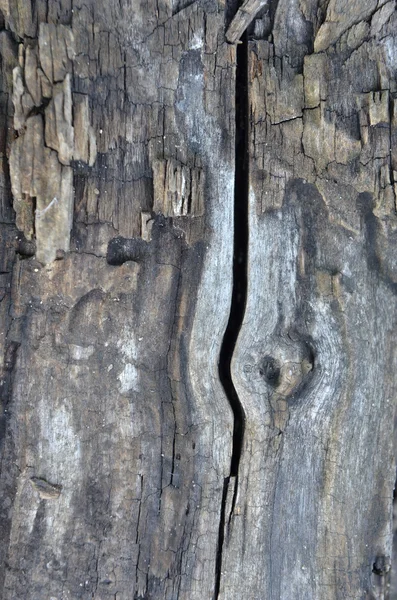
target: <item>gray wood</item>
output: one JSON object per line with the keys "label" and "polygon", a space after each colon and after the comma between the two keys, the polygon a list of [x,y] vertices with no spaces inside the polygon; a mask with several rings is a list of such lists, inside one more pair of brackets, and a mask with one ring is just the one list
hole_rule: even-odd
{"label": "gray wood", "polygon": [[[0,255],[0,599],[5,600],[203,600],[363,600],[389,598],[395,465],[394,422],[396,390],[396,135],[397,12],[394,0],[282,0],[268,3],[175,2],[0,0],[1,116]],[[240,326],[228,318],[240,285],[233,278],[233,259],[242,261],[247,251],[247,300],[230,368],[236,396],[223,389],[218,364],[225,332]],[[246,250],[235,237],[234,203],[247,203],[249,240]],[[245,59],[248,73],[246,131],[241,113]],[[241,457],[238,453],[238,405],[244,415]],[[248,191],[244,182],[245,150],[249,157]],[[234,349],[223,346],[222,361]]]}
{"label": "gray wood", "polygon": [[266,8],[268,3],[267,0],[245,0],[245,2],[240,6],[232,20],[226,32],[226,39],[231,43],[241,43],[239,41],[242,35],[246,30],[260,11]]}
{"label": "gray wood", "polygon": [[[1,599],[56,598],[200,598],[212,596],[224,478],[228,474],[233,416],[218,378],[217,357],[228,317],[231,289],[234,140],[234,50],[223,41],[223,12],[216,5],[187,7],[173,16],[171,5],[153,3],[142,7],[103,2],[50,3],[46,16],[46,3],[13,3],[3,7],[7,27],[21,43],[5,32],[13,54],[6,57],[14,71],[14,136],[9,134],[7,146],[17,227],[36,245],[35,257],[14,257],[7,343],[18,346],[7,412],[7,432],[2,451]],[[189,215],[177,208],[184,198],[181,181],[167,180],[164,200],[153,196],[153,174],[158,160],[180,165],[191,174]],[[175,194],[167,211],[168,193]],[[74,212],[70,202],[74,189]]]}
{"label": "gray wood", "polygon": [[[393,143],[395,79],[394,59],[396,15],[393,2],[373,11],[373,3],[359,3],[370,23],[358,21],[349,28],[351,3],[329,3],[324,23],[314,21],[314,46],[308,23],[311,5],[279,1],[271,42],[260,40],[249,42],[250,104],[250,233],[247,307],[233,362],[233,379],[246,415],[246,430],[235,505],[228,518],[229,525],[225,539],[220,598],[232,598],[243,584],[250,599],[354,599],[386,597],[391,553],[391,513],[394,478],[393,461],[393,421],[395,392],[395,323],[396,263],[393,248],[397,223],[394,186],[395,148]],[[342,9],[338,31],[327,50],[317,41],[329,27],[336,4]]]}

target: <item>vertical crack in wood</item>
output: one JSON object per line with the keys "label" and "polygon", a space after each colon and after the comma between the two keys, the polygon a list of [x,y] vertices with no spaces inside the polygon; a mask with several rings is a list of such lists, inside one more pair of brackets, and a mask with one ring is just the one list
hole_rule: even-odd
{"label": "vertical crack in wood", "polygon": [[220,353],[219,370],[220,378],[232,408],[234,416],[233,449],[231,463],[231,476],[237,476],[241,452],[244,430],[244,412],[233,383],[231,375],[231,362],[237,340],[243,321],[247,296],[247,264],[248,242],[248,101],[248,48],[247,35],[244,34],[242,43],[237,46],[236,83],[236,141],[235,164],[234,219],[233,291],[230,314]]}
{"label": "vertical crack in wood", "polygon": [[249,123],[248,86],[248,42],[247,33],[244,33],[240,42],[237,46],[235,108],[236,131],[235,148],[234,226],[233,286],[231,306],[228,324],[224,336],[219,359],[219,376],[234,415],[233,445],[229,478],[225,477],[224,484],[218,542],[218,551],[216,565],[215,589],[214,598],[218,599],[220,587],[224,533],[226,522],[226,509],[228,488],[231,477],[235,478],[235,484],[231,509],[233,511],[238,488],[238,472],[244,435],[245,417],[243,408],[232,380],[231,371],[231,363],[236,343],[243,321],[247,296],[248,212],[248,127]]}
{"label": "vertical crack in wood", "polygon": [[230,477],[226,477],[224,480],[221,510],[219,531],[218,540],[218,548],[216,560],[215,585],[214,596],[214,600],[217,600],[219,596],[221,576],[222,562],[222,554],[224,538],[224,534],[226,517],[226,512],[227,494]]}
{"label": "vertical crack in wood", "polygon": [[[392,561],[390,575],[390,596],[391,600],[397,598],[397,473],[393,493],[393,512],[392,517],[393,525],[392,523],[393,539],[393,544]],[[395,443],[395,453],[396,451],[396,441]]]}

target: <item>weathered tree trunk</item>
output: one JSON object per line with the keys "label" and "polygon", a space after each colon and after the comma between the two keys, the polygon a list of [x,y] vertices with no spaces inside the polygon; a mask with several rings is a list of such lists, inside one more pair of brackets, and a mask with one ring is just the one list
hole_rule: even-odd
{"label": "weathered tree trunk", "polygon": [[1,396],[0,459],[0,596],[2,600],[232,600],[379,600],[389,598],[394,471],[393,428],[396,391],[395,315],[397,282],[396,234],[397,110],[397,9],[393,0],[248,0],[242,5],[209,1],[0,0],[1,109],[0,292]]}

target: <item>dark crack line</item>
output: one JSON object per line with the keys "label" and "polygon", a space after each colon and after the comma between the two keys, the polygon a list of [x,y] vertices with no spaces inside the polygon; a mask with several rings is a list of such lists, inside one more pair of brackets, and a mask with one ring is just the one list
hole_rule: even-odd
{"label": "dark crack line", "polygon": [[244,429],[244,412],[233,383],[231,373],[231,363],[237,340],[243,321],[247,296],[247,264],[248,242],[248,99],[248,47],[247,34],[243,35],[242,42],[237,47],[236,88],[236,132],[235,165],[234,218],[233,290],[230,314],[220,353],[219,366],[220,379],[233,411],[234,417],[233,448],[230,475],[237,476],[241,452]]}
{"label": "dark crack line", "polygon": [[218,538],[218,546],[216,559],[215,582],[214,596],[214,600],[217,600],[219,596],[221,576],[222,562],[222,553],[223,549],[224,535],[226,515],[226,507],[228,487],[230,479],[230,476],[224,479],[221,508],[220,523]]}
{"label": "dark crack line", "polygon": [[235,173],[234,209],[234,245],[233,268],[233,287],[230,314],[221,349],[218,366],[220,379],[233,412],[234,419],[233,442],[232,453],[229,477],[225,477],[223,492],[218,540],[214,600],[219,596],[226,517],[226,504],[230,477],[236,477],[234,495],[232,507],[234,507],[238,486],[238,474],[244,436],[245,420],[244,411],[233,383],[231,373],[231,363],[237,340],[243,321],[247,296],[248,217],[248,193],[249,189],[248,174],[249,163],[248,158],[249,105],[248,100],[248,39],[246,31],[237,47],[236,80],[235,100],[236,104]]}

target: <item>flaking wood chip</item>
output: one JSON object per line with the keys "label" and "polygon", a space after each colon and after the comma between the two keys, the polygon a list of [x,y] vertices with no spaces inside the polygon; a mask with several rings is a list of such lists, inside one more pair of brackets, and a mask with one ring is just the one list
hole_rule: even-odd
{"label": "flaking wood chip", "polygon": [[58,485],[51,484],[45,480],[40,478],[33,477],[30,480],[33,487],[38,493],[41,499],[51,500],[54,499],[58,499],[61,493],[62,488]]}

